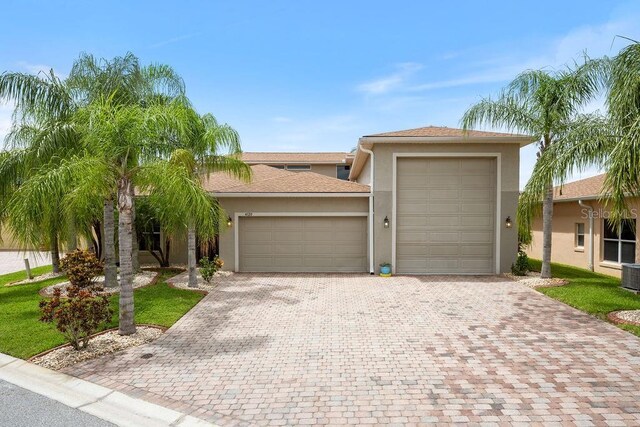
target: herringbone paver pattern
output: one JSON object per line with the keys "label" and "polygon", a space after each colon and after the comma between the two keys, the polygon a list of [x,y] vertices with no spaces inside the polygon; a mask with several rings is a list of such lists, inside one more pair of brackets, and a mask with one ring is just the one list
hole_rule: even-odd
{"label": "herringbone paver pattern", "polygon": [[511,281],[493,277],[396,277],[389,279],[359,275],[235,275],[225,281],[156,342],[67,369],[70,373],[157,402],[191,412],[221,424],[407,424],[456,423],[622,425],[640,425],[640,339]]}

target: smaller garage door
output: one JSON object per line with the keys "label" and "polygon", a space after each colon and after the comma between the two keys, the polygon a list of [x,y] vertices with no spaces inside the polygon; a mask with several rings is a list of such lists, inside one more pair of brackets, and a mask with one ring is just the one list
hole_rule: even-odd
{"label": "smaller garage door", "polygon": [[362,216],[356,217],[256,217],[240,217],[239,224],[239,270],[243,272],[365,272],[367,268],[367,218]]}

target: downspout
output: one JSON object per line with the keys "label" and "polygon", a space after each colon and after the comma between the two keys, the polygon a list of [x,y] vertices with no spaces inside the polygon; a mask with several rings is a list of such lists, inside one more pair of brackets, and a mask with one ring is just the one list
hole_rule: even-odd
{"label": "downspout", "polygon": [[586,208],[589,212],[589,237],[588,260],[588,267],[590,271],[594,271],[594,225],[593,208],[589,205],[585,204],[582,200],[578,200],[579,205],[584,208]]}
{"label": "downspout", "polygon": [[370,274],[373,275],[375,274],[374,260],[374,195],[375,169],[374,154],[372,150],[364,148],[359,143],[358,148],[363,152],[369,154],[371,163],[371,176],[369,202],[369,254]]}

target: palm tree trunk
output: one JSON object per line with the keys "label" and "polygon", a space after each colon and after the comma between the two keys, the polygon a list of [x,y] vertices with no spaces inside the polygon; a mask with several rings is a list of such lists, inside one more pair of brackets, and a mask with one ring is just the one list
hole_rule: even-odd
{"label": "palm tree trunk", "polygon": [[197,287],[198,283],[197,281],[196,260],[196,233],[195,228],[191,223],[188,227],[188,272],[189,276],[188,287]]}
{"label": "palm tree trunk", "polygon": [[132,233],[133,211],[132,184],[128,177],[121,177],[118,182],[119,242],[120,276],[119,321],[119,331],[120,335],[130,335],[136,332],[134,317],[133,272],[132,256],[133,252],[133,237]]}
{"label": "palm tree trunk", "polygon": [[132,247],[132,266],[134,274],[140,273],[139,256],[139,245],[137,233],[135,226],[135,189],[132,184],[131,189],[131,196],[132,210],[131,208],[132,216],[132,234],[133,238]]}
{"label": "palm tree trunk", "polygon": [[105,286],[112,288],[117,286],[117,272],[115,252],[115,235],[114,212],[113,200],[109,199],[104,201],[103,208],[104,235],[103,242],[104,246],[103,250],[105,259],[105,265],[104,269],[105,277]]}
{"label": "palm tree trunk", "polygon": [[543,248],[541,272],[541,278],[551,278],[551,260],[552,238],[552,227],[553,205],[553,185],[551,182],[548,186],[543,202],[543,213],[542,217],[543,221]]}
{"label": "palm tree trunk", "polygon": [[60,273],[60,257],[59,250],[58,235],[54,230],[51,234],[50,243],[50,249],[52,265],[52,269],[53,273]]}

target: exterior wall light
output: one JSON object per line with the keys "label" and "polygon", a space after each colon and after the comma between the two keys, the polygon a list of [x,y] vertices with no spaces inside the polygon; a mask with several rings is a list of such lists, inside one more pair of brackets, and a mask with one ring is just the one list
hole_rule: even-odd
{"label": "exterior wall light", "polygon": [[387,216],[386,215],[383,221],[383,224],[384,228],[389,228],[390,222]]}
{"label": "exterior wall light", "polygon": [[506,228],[512,228],[513,225],[512,220],[510,216],[507,216],[506,221],[505,219],[505,224]]}
{"label": "exterior wall light", "polygon": [[233,223],[232,218],[229,216],[227,220],[227,225],[228,227],[232,227]]}

